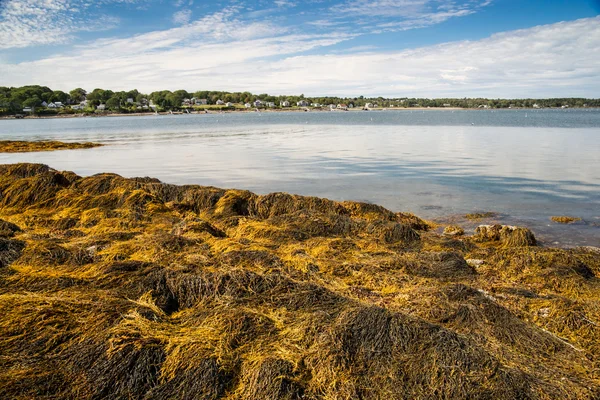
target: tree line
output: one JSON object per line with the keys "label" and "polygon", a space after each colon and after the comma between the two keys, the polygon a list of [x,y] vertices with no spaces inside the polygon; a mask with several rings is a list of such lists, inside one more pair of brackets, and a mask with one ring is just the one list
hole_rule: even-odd
{"label": "tree line", "polygon": [[165,91],[156,91],[148,94],[142,93],[135,89],[128,91],[115,91],[97,88],[89,92],[79,87],[68,92],[51,89],[45,86],[31,85],[20,87],[0,87],[0,114],[13,114],[22,113],[24,109],[30,109],[38,114],[75,112],[69,107],[60,109],[48,110],[47,104],[59,102],[66,106],[78,105],[87,100],[79,112],[94,112],[99,105],[103,104],[105,109],[115,112],[133,112],[141,109],[149,110],[148,104],[152,104],[161,110],[175,110],[183,108],[184,99],[206,99],[208,105],[215,104],[219,100],[236,104],[252,103],[257,100],[279,104],[287,100],[292,106],[303,99],[310,104],[328,105],[333,104],[343,104],[364,107],[368,105],[379,107],[432,107],[485,108],[499,109],[503,108],[560,107],[600,107],[600,99],[570,98],[530,99],[442,98],[433,99],[400,97],[396,98],[372,97],[306,97],[302,95],[275,96],[267,94],[255,94],[248,92],[204,91],[189,92],[185,90]]}

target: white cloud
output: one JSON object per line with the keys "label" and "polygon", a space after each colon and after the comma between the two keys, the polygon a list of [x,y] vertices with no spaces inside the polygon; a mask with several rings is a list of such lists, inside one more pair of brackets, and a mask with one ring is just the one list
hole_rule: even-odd
{"label": "white cloud", "polygon": [[132,4],[141,0],[100,0],[96,1],[88,0],[2,0],[0,7],[0,49],[28,47],[34,45],[44,45],[65,43],[71,40],[72,33],[85,31],[101,31],[111,29],[118,25],[119,19],[113,16],[99,14],[91,15],[86,11],[99,6],[115,3],[123,3]]}
{"label": "white cloud", "polygon": [[469,15],[491,4],[493,0],[464,0],[460,1],[454,0],[377,0],[373,1],[355,0],[348,0],[336,5],[331,8],[335,15],[332,20],[354,19],[358,18],[366,22],[364,29],[378,33],[421,28],[441,23],[451,18]]}
{"label": "white cloud", "polygon": [[[0,84],[13,86],[38,83],[65,90],[80,86],[86,88],[103,87],[118,90],[137,87],[141,91],[185,88],[189,90],[205,89],[265,92],[276,94],[301,93],[308,95],[361,95],[451,97],[475,96],[496,97],[537,97],[568,96],[596,97],[600,90],[600,17],[572,21],[497,34],[479,41],[461,41],[397,52],[384,52],[369,48],[357,48],[354,53],[335,53],[327,49],[327,54],[318,54],[319,50],[351,38],[343,34],[297,35],[267,23],[246,23],[235,20],[232,10],[208,16],[183,27],[120,39],[107,39],[77,49],[71,54],[16,64],[0,64]],[[312,55],[301,55],[310,49]]]}
{"label": "white cloud", "polygon": [[189,23],[191,19],[192,13],[192,11],[188,9],[184,9],[179,11],[178,11],[173,14],[172,21],[176,24],[184,25]]}

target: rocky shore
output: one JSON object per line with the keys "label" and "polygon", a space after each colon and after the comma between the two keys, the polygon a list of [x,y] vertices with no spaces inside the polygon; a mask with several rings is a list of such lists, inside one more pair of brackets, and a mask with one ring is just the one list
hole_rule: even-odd
{"label": "rocky shore", "polygon": [[127,179],[114,174],[101,174],[84,178],[39,164],[0,165],[0,333],[0,398],[23,399],[413,399],[436,398],[467,399],[595,399],[600,397],[600,251],[595,248],[559,249],[539,247],[533,232],[524,227],[482,225],[470,236],[459,226],[448,227],[445,234],[435,233],[432,224],[411,214],[393,212],[376,205],[275,193],[261,196],[247,191],[165,184],[153,178]]}
{"label": "rocky shore", "polygon": [[86,149],[103,146],[101,144],[88,142],[71,142],[49,141],[22,141],[0,140],[0,153],[13,153],[30,152],[51,151],[73,149]]}

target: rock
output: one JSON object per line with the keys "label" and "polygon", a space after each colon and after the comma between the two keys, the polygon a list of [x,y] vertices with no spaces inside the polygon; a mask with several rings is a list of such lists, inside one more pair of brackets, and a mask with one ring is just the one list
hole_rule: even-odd
{"label": "rock", "polygon": [[0,237],[11,237],[15,235],[16,233],[21,231],[20,227],[10,222],[0,219]]}
{"label": "rock", "polygon": [[466,261],[468,265],[476,268],[482,266],[485,262],[484,260],[478,259],[466,259]]}
{"label": "rock", "polygon": [[451,226],[448,226],[444,229],[443,234],[447,236],[461,236],[465,234],[464,229],[458,226],[453,225],[449,225]]}
{"label": "rock", "polygon": [[536,246],[537,242],[531,230],[526,228],[498,224],[494,225],[481,225],[476,229],[474,238],[479,242],[494,241],[492,242],[498,241],[507,247],[517,247]]}

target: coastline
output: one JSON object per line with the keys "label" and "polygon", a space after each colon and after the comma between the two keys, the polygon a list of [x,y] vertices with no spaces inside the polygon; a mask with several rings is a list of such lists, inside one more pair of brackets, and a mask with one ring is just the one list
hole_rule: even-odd
{"label": "coastline", "polygon": [[[526,110],[537,111],[548,109],[554,110],[560,108],[544,108],[538,109],[532,108],[490,109],[467,108],[453,107],[414,107],[408,108],[393,107],[389,108],[374,108],[367,110],[356,108],[345,110],[335,110],[312,108],[307,109],[301,108],[271,109],[248,109],[220,110],[194,111],[189,113],[181,112],[161,112],[156,114],[148,112],[144,113],[109,113],[87,114],[68,114],[45,116],[26,116],[21,119],[43,119],[66,118],[88,118],[111,117],[133,117],[148,116],[191,115],[214,114],[245,113],[251,113],[296,112],[300,113],[305,112],[359,112],[404,111],[482,111],[480,112],[491,111]],[[16,119],[15,116],[0,116],[0,120],[9,120]],[[593,109],[591,108],[577,108],[573,107],[572,109],[580,110],[581,109]]]}

